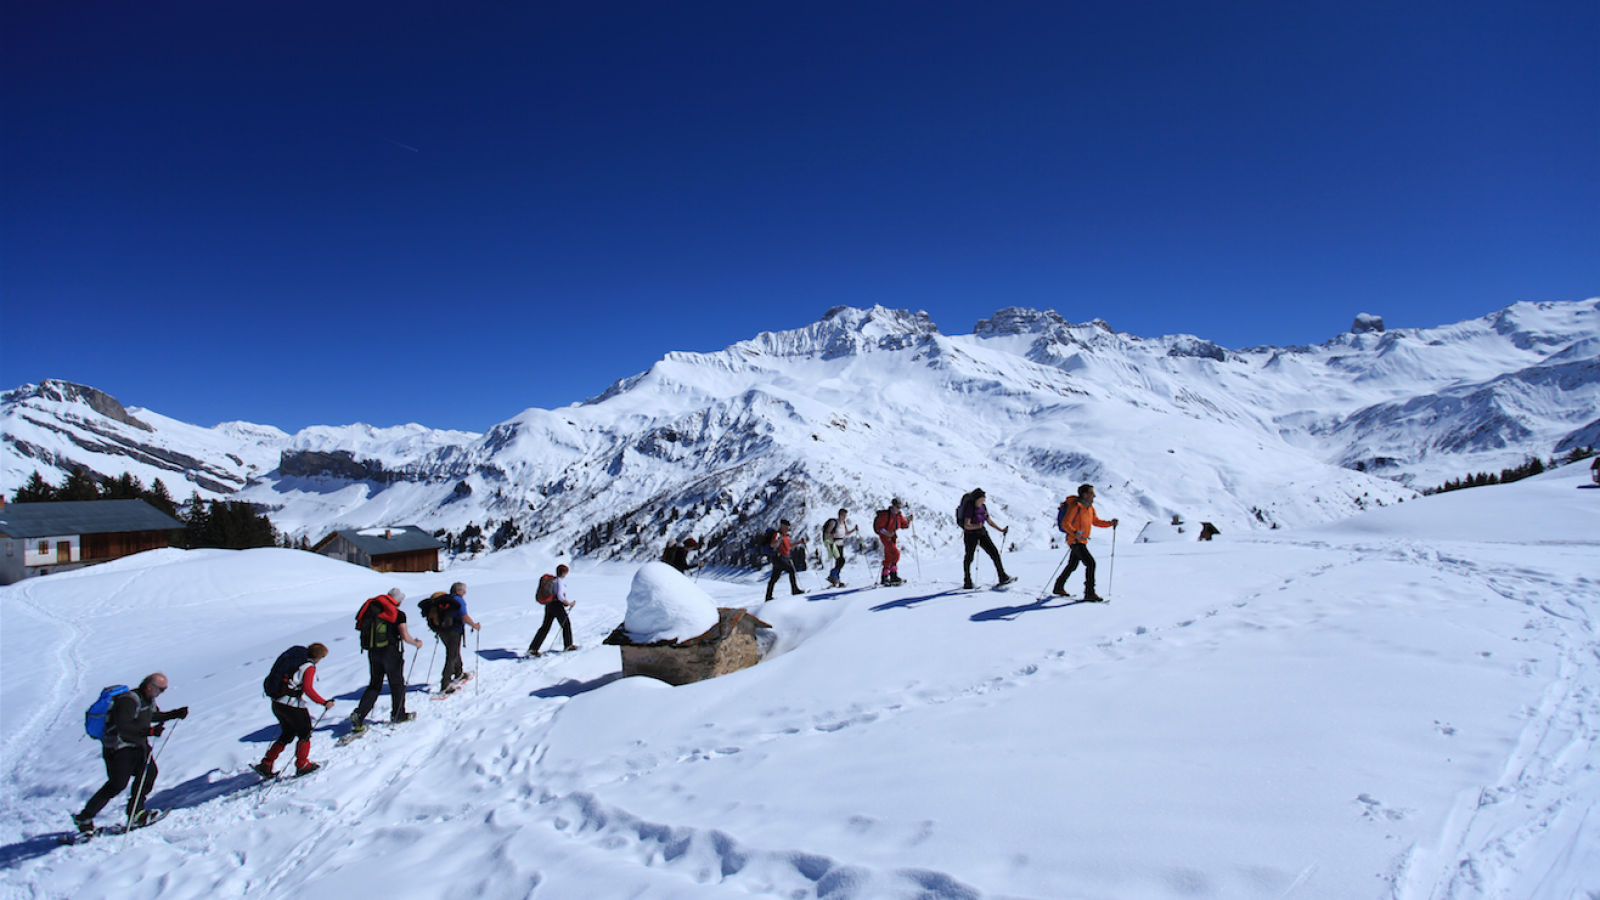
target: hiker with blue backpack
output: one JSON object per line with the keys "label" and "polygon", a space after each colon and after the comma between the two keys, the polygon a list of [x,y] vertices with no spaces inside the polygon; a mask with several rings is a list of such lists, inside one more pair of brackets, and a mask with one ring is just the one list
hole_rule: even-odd
{"label": "hiker with blue backpack", "polygon": [[313,724],[306,700],[322,705],[325,712],[333,707],[335,701],[321,697],[314,685],[317,664],[328,655],[328,648],[319,642],[308,646],[293,646],[280,655],[263,682],[264,693],[272,700],[272,710],[281,730],[260,763],[253,764],[251,768],[264,779],[275,778],[274,763],[291,741],[296,741],[295,772],[297,776],[309,774],[320,768],[320,764],[309,761]]}
{"label": "hiker with blue backpack", "polygon": [[1119,519],[1099,520],[1093,506],[1095,492],[1092,485],[1086,483],[1079,487],[1076,496],[1067,498],[1059,507],[1058,528],[1065,533],[1069,548],[1069,561],[1055,583],[1053,593],[1059,596],[1066,596],[1066,580],[1081,563],[1085,572],[1085,587],[1084,600],[1088,602],[1100,602],[1104,600],[1095,591],[1095,561],[1088,548],[1092,527],[1114,528],[1118,525]]}
{"label": "hiker with blue backpack", "polygon": [[1002,587],[1017,580],[1006,573],[1000,553],[988,533],[988,529],[997,529],[1004,535],[1009,533],[1008,527],[1001,527],[989,516],[986,506],[986,493],[981,489],[976,489],[963,496],[957,510],[957,520],[963,530],[964,552],[964,589],[974,589],[971,568],[976,551],[981,545],[997,569],[998,586]]}
{"label": "hiker with blue backpack", "polygon": [[168,687],[168,680],[163,673],[153,673],[145,678],[136,689],[130,691],[121,686],[106,689],[89,712],[86,725],[89,735],[100,739],[108,780],[90,799],[82,811],[71,816],[75,825],[82,834],[95,834],[95,816],[137,776],[137,783],[130,795],[127,807],[127,827],[140,827],[160,817],[160,812],[145,809],[145,802],[159,773],[150,748],[149,738],[163,733],[167,721],[186,718],[189,711],[187,706],[163,713],[155,701]]}

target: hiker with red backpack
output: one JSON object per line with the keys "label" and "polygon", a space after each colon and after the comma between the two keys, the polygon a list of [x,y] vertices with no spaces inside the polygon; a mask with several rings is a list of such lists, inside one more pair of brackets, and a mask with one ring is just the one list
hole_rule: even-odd
{"label": "hiker with red backpack", "polygon": [[430,627],[445,647],[446,657],[441,677],[441,693],[450,691],[453,684],[466,678],[461,651],[467,625],[481,632],[481,625],[468,614],[465,599],[467,587],[464,583],[458,582],[453,584],[448,594],[441,597],[429,598],[433,601],[426,616]]}
{"label": "hiker with red backpack", "polygon": [[335,701],[323,697],[315,690],[314,682],[317,664],[328,655],[328,648],[323,643],[312,643],[309,647],[295,646],[282,653],[264,681],[264,691],[272,701],[272,710],[279,723],[279,734],[261,761],[250,767],[264,779],[275,778],[274,763],[292,739],[296,742],[295,775],[305,775],[320,769],[320,764],[309,761],[313,724],[306,700],[322,705],[325,712],[333,707]]}
{"label": "hiker with red backpack", "polygon": [[559,622],[566,652],[579,649],[574,642],[567,610],[575,606],[575,602],[567,599],[564,581],[570,570],[566,564],[557,565],[555,574],[546,574],[541,577],[536,593],[536,601],[544,607],[544,619],[528,649],[527,656],[533,659],[542,656],[541,648],[554,623]]}
{"label": "hiker with red backpack", "polygon": [[407,615],[400,606],[406,595],[400,588],[391,588],[388,592],[367,600],[357,614],[357,628],[361,636],[361,649],[368,654],[370,680],[356,710],[349,718],[353,734],[358,735],[366,730],[366,717],[375,705],[383,684],[387,679],[391,697],[391,725],[411,721],[416,715],[405,710],[406,687],[403,654],[399,644],[404,643],[420,649],[424,642],[412,637],[407,626]]}
{"label": "hiker with red backpack", "polygon": [[773,591],[781,576],[786,572],[789,577],[792,595],[801,595],[807,592],[798,585],[793,554],[795,547],[803,548],[806,543],[806,538],[802,537],[792,542],[789,533],[792,524],[786,519],[782,519],[777,530],[771,532],[765,553],[772,559],[772,572],[769,578],[764,602],[770,602],[773,598]]}
{"label": "hiker with red backpack", "polygon": [[880,510],[876,513],[874,521],[874,530],[883,548],[883,560],[880,581],[882,585],[899,585],[905,582],[898,576],[898,562],[900,558],[897,537],[897,530],[910,527],[912,518],[901,514],[902,502],[899,498],[893,498],[888,509]]}
{"label": "hiker with red backpack", "polygon": [[1002,587],[1015,581],[1014,577],[1006,574],[1000,553],[989,534],[987,529],[996,529],[1006,536],[1010,530],[1006,527],[1001,527],[989,516],[986,506],[986,493],[981,489],[975,489],[964,496],[958,508],[957,519],[963,530],[964,554],[964,589],[974,589],[971,571],[971,566],[977,549],[981,546],[992,561],[997,571],[998,585]]}
{"label": "hiker with red backpack", "polygon": [[101,693],[102,697],[113,693],[101,724],[102,756],[108,776],[106,782],[89,800],[82,811],[71,816],[78,831],[88,836],[96,833],[95,816],[137,776],[138,781],[128,800],[127,819],[129,827],[138,827],[160,818],[160,812],[145,809],[145,802],[159,773],[150,748],[149,737],[162,735],[165,721],[186,718],[189,710],[186,706],[167,712],[159,710],[155,699],[168,688],[168,680],[163,673],[153,673],[145,678],[136,689],[113,688]]}
{"label": "hiker with red backpack", "polygon": [[1119,519],[1102,520],[1096,515],[1093,505],[1095,494],[1093,486],[1086,483],[1079,486],[1076,496],[1067,498],[1061,505],[1058,520],[1058,528],[1065,533],[1069,548],[1069,561],[1054,585],[1053,595],[1066,596],[1066,581],[1080,563],[1085,567],[1085,586],[1084,601],[1101,603],[1104,599],[1095,593],[1095,560],[1087,548],[1092,527],[1117,527]]}

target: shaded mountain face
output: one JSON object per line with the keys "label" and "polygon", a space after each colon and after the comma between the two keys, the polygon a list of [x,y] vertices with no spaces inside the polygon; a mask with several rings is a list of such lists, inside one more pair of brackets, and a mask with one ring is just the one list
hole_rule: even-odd
{"label": "shaded mountain face", "polygon": [[714,353],[674,353],[587,401],[559,410],[527,410],[480,435],[423,428],[317,427],[293,435],[241,422],[204,429],[122,406],[93,388],[50,381],[0,395],[0,487],[11,493],[36,469],[56,483],[73,464],[110,478],[129,470],[147,483],[161,476],[174,496],[228,494],[267,506],[280,529],[317,538],[334,528],[406,523],[455,532],[469,524],[588,557],[650,558],[670,539],[694,535],[729,563],[748,557],[750,536],[783,517],[810,536],[841,508],[869,535],[872,513],[895,495],[907,502],[921,543],[933,549],[959,542],[953,511],[962,493],[982,486],[1011,544],[1048,546],[1057,504],[1084,481],[1099,487],[1099,514],[1125,524],[1211,521],[1226,534],[1326,521],[1414,496],[1414,489],[1592,443],[1600,398],[1600,300],[1519,305],[1479,319],[1431,329],[1386,329],[1364,313],[1351,331],[1316,347],[1225,348],[1189,334],[1146,339],[1117,332],[1104,320],[1074,325],[1055,312],[1005,308],[964,335],[944,335],[923,312],[837,307],[804,329],[762,334]]}

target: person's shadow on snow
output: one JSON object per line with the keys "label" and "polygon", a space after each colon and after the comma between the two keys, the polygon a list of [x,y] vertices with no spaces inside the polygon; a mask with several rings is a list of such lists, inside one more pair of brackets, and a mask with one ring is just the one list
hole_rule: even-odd
{"label": "person's shadow on snow", "polygon": [[1051,603],[1058,598],[1053,596],[1039,599],[1029,604],[1017,606],[1000,607],[975,613],[969,619],[974,622],[999,621],[1013,621],[1024,613],[1053,609],[1062,609],[1081,604],[1085,601],[1073,599],[1056,605]]}

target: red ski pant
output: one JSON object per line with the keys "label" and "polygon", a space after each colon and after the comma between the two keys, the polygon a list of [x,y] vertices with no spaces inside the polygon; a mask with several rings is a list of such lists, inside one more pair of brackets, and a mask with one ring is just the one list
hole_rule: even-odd
{"label": "red ski pant", "polygon": [[885,573],[897,572],[897,565],[901,555],[898,549],[896,536],[880,536],[880,541],[883,547],[884,558],[882,568]]}

